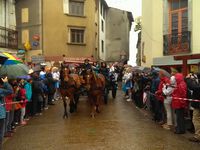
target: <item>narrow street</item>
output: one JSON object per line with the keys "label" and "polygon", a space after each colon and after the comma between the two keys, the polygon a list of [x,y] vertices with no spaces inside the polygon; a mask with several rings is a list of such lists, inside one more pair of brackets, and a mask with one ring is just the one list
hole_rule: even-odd
{"label": "narrow street", "polygon": [[137,109],[135,107],[131,102],[126,102],[122,97],[122,93],[118,91],[117,100],[110,99],[109,103],[95,119],[89,117],[90,108],[88,103],[86,97],[82,97],[80,101],[77,113],[71,115],[69,119],[62,119],[63,111],[62,101],[58,101],[55,106],[53,106],[44,112],[42,116],[32,118],[26,126],[17,128],[17,132],[13,137],[4,141],[4,150],[75,150],[200,150],[200,145],[191,143],[184,137],[165,130],[153,122]]}

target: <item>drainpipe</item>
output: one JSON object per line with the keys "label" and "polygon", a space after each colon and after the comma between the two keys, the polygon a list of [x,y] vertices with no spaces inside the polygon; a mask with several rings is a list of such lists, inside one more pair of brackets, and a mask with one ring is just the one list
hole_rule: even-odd
{"label": "drainpipe", "polygon": [[43,11],[44,5],[44,1],[43,0],[39,3],[41,3],[40,13],[41,19],[41,24],[40,22],[41,26],[41,34],[40,32],[41,36],[40,34],[41,38],[41,42],[42,46],[41,45],[42,50],[42,54],[44,57],[44,42],[43,44],[44,40],[44,32],[43,28],[44,24],[44,16],[42,15],[44,15]]}
{"label": "drainpipe", "polygon": [[7,8],[6,4],[6,0],[4,0],[4,5],[5,11],[4,9],[5,15],[5,48],[7,46],[6,41],[7,43],[6,36],[6,30],[7,18],[6,11],[7,13],[6,8]]}

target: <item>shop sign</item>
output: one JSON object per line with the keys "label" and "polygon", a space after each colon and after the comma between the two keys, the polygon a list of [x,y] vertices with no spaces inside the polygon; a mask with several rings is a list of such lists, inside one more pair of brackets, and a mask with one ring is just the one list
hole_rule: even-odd
{"label": "shop sign", "polygon": [[39,63],[44,63],[45,61],[45,60],[44,56],[33,56],[31,57],[32,63],[38,64]]}

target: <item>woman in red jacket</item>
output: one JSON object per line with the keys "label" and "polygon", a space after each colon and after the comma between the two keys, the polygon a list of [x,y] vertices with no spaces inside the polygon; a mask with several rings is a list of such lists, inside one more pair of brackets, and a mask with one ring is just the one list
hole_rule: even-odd
{"label": "woman in red jacket", "polygon": [[183,75],[179,73],[178,73],[176,74],[175,75],[176,85],[173,93],[172,94],[172,108],[175,112],[176,116],[176,120],[174,121],[176,121],[175,125],[176,123],[175,133],[178,134],[184,134],[185,132],[185,126],[184,113],[184,109],[187,108],[188,104],[185,100],[179,98],[186,98],[187,94],[187,87],[185,82],[184,79]]}
{"label": "woman in red jacket", "polygon": [[163,88],[165,84],[169,84],[170,81],[168,77],[167,78],[161,70],[159,73],[160,82],[158,88],[158,89],[155,94],[156,94],[157,101],[155,103],[156,109],[156,114],[155,112],[156,119],[160,122],[158,123],[162,125],[163,123],[164,125],[164,103],[163,105],[164,99],[163,92]]}

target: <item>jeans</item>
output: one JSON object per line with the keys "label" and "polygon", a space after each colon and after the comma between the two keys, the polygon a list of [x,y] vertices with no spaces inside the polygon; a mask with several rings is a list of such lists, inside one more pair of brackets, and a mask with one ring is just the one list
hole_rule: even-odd
{"label": "jeans", "polygon": [[54,94],[54,99],[60,98],[59,97],[60,95],[59,90],[57,87],[56,90]]}
{"label": "jeans", "polygon": [[14,121],[15,123],[19,123],[20,121],[21,114],[20,116],[21,112],[21,109],[17,109],[19,110],[15,110],[14,115]]}
{"label": "jeans", "polygon": [[54,94],[48,94],[48,104],[51,104],[54,96]]}
{"label": "jeans", "polygon": [[41,113],[42,111],[42,104],[43,102],[38,101],[37,106],[37,113]]}
{"label": "jeans", "polygon": [[6,111],[5,126],[4,124],[5,129],[4,130],[4,134],[8,132],[8,130],[7,129],[10,118],[10,111]]}
{"label": "jeans", "polygon": [[176,128],[176,132],[179,133],[185,133],[185,125],[184,112],[184,108],[179,108],[181,109],[175,109],[176,117],[177,124]]}
{"label": "jeans", "polygon": [[2,150],[2,144],[4,135],[4,131],[5,127],[4,128],[5,124],[5,119],[0,119],[0,150]]}
{"label": "jeans", "polygon": [[14,117],[14,111],[12,110],[8,112],[6,112],[5,126],[5,131],[4,129],[5,133],[6,133],[12,130],[12,125]]}
{"label": "jeans", "polygon": [[24,108],[21,108],[21,115],[20,120],[21,122],[24,121],[25,114],[26,110],[25,106]]}
{"label": "jeans", "polygon": [[195,128],[195,137],[199,139],[200,139],[200,109],[194,109],[193,112],[193,121]]}
{"label": "jeans", "polygon": [[167,114],[167,125],[173,125],[172,112],[171,101],[167,101],[165,98],[164,102],[164,106]]}
{"label": "jeans", "polygon": [[163,102],[162,102],[158,100],[156,100],[155,103],[155,116],[154,117],[155,121],[158,121],[159,122],[164,120],[164,113],[163,108],[164,110],[163,106]]}
{"label": "jeans", "polygon": [[11,110],[10,113],[9,117],[9,121],[7,125],[7,131],[11,131],[12,129],[12,125],[14,118],[14,110]]}
{"label": "jeans", "polygon": [[32,108],[31,107],[31,102],[28,102],[26,105],[26,115],[25,116],[27,117],[31,116],[32,109],[31,111]]}

